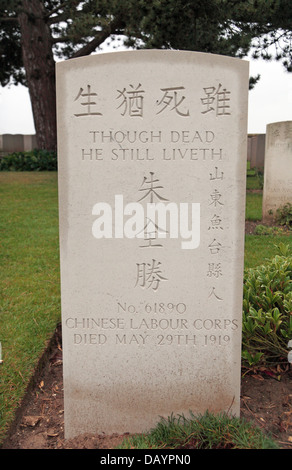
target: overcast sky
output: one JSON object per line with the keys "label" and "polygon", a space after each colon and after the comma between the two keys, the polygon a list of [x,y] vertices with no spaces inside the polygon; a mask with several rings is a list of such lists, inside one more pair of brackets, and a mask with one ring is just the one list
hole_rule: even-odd
{"label": "overcast sky", "polygon": [[[287,73],[281,64],[275,61],[267,62],[260,60],[250,60],[250,75],[254,76],[260,74],[261,78],[255,88],[249,92],[248,133],[265,133],[267,124],[274,122],[292,120],[292,73]],[[34,134],[35,130],[32,115],[30,100],[28,91],[24,86],[0,87],[0,134]]]}

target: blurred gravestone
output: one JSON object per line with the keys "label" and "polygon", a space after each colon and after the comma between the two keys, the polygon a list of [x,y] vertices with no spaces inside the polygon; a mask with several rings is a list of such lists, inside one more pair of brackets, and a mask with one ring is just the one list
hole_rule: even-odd
{"label": "blurred gravestone", "polygon": [[37,147],[36,136],[34,135],[12,134],[2,134],[0,137],[0,155],[5,155],[16,152],[30,151]]}
{"label": "blurred gravestone", "polygon": [[274,219],[277,209],[289,202],[292,203],[292,121],[283,121],[267,125],[266,140],[265,165],[264,176],[263,203],[263,221],[270,222]]}
{"label": "blurred gravestone", "polygon": [[23,151],[24,146],[23,141],[23,135],[21,134],[3,134],[2,137],[2,141],[3,151],[10,153]]}
{"label": "blurred gravestone", "polygon": [[250,168],[256,168],[260,170],[264,169],[265,147],[265,134],[259,134],[249,138],[250,147],[249,145],[250,153]]}

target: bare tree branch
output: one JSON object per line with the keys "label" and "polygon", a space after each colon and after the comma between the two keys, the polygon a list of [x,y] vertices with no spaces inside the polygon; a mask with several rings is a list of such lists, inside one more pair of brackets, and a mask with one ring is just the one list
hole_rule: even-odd
{"label": "bare tree branch", "polygon": [[[68,19],[68,14],[65,12],[63,12],[58,15],[54,16],[47,16],[46,20],[47,24],[51,25],[62,22],[62,21],[66,22]],[[76,18],[80,16],[82,16],[83,12],[81,9],[80,11],[76,11],[74,14],[74,18]]]}
{"label": "bare tree branch", "polygon": [[71,58],[75,58],[84,56],[89,54],[95,51],[97,47],[101,44],[112,34],[116,34],[118,30],[120,35],[123,28],[123,21],[119,18],[115,18],[110,24],[101,31],[97,32],[96,36],[88,43],[80,49],[73,54]]}
{"label": "bare tree branch", "polygon": [[18,21],[18,17],[16,16],[14,17],[0,17],[0,22],[13,22],[17,23]]}
{"label": "bare tree branch", "polygon": [[[47,14],[44,17],[45,20],[49,18],[54,14],[58,12],[58,11],[63,9],[67,4],[69,2],[63,2],[62,4],[52,10]],[[56,17],[51,18],[53,19]]]}

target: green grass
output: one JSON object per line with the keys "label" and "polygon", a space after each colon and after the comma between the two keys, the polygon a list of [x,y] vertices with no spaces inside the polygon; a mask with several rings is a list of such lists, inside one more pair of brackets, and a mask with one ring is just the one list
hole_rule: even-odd
{"label": "green grass", "polygon": [[251,268],[266,263],[266,261],[272,258],[279,253],[277,247],[280,243],[288,244],[292,249],[292,237],[290,233],[283,235],[264,235],[260,236],[252,235],[245,235],[245,253],[244,262],[245,268]]}
{"label": "green grass", "polygon": [[246,196],[246,220],[254,221],[261,220],[262,218],[262,193],[247,193]]}
{"label": "green grass", "polygon": [[148,433],[136,435],[129,438],[125,438],[119,449],[276,449],[277,445],[269,437],[264,435],[260,428],[256,427],[242,419],[233,417],[231,418],[224,414],[214,415],[208,412],[197,417],[193,416],[189,418],[181,416],[177,418],[171,416],[167,420],[163,419]]}
{"label": "green grass", "polygon": [[[0,442],[13,418],[37,363],[60,318],[58,222],[58,211],[57,172],[0,172],[0,195],[1,199],[0,224],[0,339],[2,346],[2,355],[3,363],[0,367]],[[267,258],[273,257],[277,252],[275,245],[284,240],[292,246],[292,237],[273,235],[257,236],[247,235],[245,249],[245,268],[259,265]],[[261,218],[261,194],[247,193],[247,216],[253,220]]]}
{"label": "green grass", "polygon": [[[264,264],[267,259],[270,259],[277,254],[277,246],[282,242],[292,247],[292,239],[291,232],[287,232],[283,231],[283,234],[278,234],[276,230],[274,234],[264,235],[245,235],[245,268],[255,267],[261,264]],[[246,193],[246,220],[253,221],[260,221],[262,218],[262,193]],[[267,229],[267,232],[272,230]]]}
{"label": "green grass", "polygon": [[0,310],[0,337],[3,363],[0,367],[0,441],[18,406],[41,353],[52,334],[60,317],[59,264],[58,236],[57,173],[12,173],[0,173],[0,193],[1,201],[0,224],[0,281],[1,285]]}
{"label": "green grass", "polygon": [[261,189],[261,188],[258,176],[254,175],[249,175],[251,176],[247,177],[246,188],[248,190]]}

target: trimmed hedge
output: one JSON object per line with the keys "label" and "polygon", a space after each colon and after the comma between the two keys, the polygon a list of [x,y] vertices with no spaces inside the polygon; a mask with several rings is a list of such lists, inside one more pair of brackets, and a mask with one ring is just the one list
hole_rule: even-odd
{"label": "trimmed hedge", "polygon": [[11,154],[5,156],[0,159],[0,171],[57,171],[57,155],[55,152],[43,150],[34,150],[25,152],[15,152]]}

